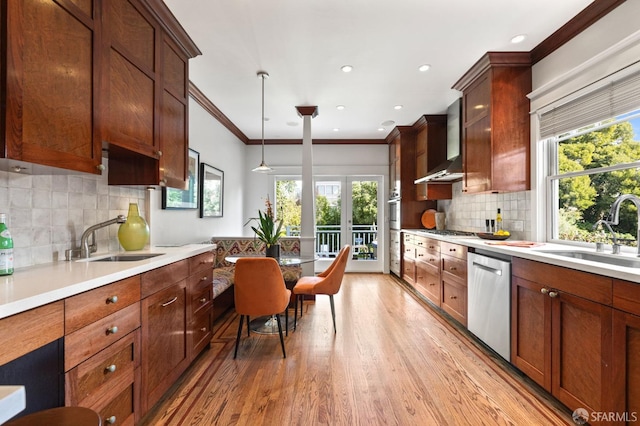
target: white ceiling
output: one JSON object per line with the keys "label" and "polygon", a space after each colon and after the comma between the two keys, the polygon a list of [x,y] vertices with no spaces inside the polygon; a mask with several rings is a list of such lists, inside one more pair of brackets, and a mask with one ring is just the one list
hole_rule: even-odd
{"label": "white ceiling", "polygon": [[[203,54],[190,61],[190,79],[249,139],[261,139],[261,81],[255,75],[261,69],[271,74],[265,83],[265,139],[302,139],[302,121],[294,107],[302,105],[317,105],[319,114],[312,122],[312,139],[384,139],[395,125],[412,125],[422,114],[441,114],[460,94],[450,87],[487,51],[529,51],[587,6],[592,0],[229,0],[164,0]],[[516,46],[509,42],[517,34],[527,34],[526,40]],[[344,73],[339,69],[346,64],[354,66],[353,72]],[[431,64],[429,72],[418,72],[418,65]],[[380,126],[386,120],[394,120],[394,125]],[[346,107],[341,111],[335,109],[339,104]],[[402,110],[395,110],[394,105],[403,105]]]}

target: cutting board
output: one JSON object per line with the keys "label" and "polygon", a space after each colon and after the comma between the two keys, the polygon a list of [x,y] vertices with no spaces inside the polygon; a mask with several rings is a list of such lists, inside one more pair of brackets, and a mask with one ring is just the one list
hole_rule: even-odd
{"label": "cutting board", "polygon": [[436,214],[436,210],[432,209],[427,209],[429,210],[424,211],[421,218],[421,222],[423,226],[427,229],[434,229],[436,226],[436,220],[435,216]]}

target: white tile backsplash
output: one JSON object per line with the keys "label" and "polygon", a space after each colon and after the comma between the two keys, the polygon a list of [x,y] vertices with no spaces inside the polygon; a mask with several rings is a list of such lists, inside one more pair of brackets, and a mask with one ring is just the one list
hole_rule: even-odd
{"label": "white tile backsplash", "polygon": [[[141,214],[149,221],[145,214],[148,195],[144,189],[111,186],[107,185],[107,176],[97,176],[86,174],[27,175],[16,173],[0,171],[0,212],[8,214],[8,226],[14,241],[14,267],[20,268],[64,259],[64,253],[66,249],[79,247],[81,235],[86,228],[97,223],[108,220],[119,214],[127,214],[130,201],[138,203]],[[99,251],[116,251],[121,249],[117,239],[118,224],[97,231],[96,236]]]}
{"label": "white tile backsplash", "polygon": [[531,220],[529,191],[525,191],[510,193],[488,194],[467,194],[462,192],[462,182],[455,182],[453,186],[453,199],[438,201],[438,211],[446,212],[446,225],[447,229],[477,232],[485,232],[485,219],[495,219],[498,209],[500,207],[503,220],[503,228],[510,231],[513,239],[522,240],[531,240],[531,234],[530,226]]}

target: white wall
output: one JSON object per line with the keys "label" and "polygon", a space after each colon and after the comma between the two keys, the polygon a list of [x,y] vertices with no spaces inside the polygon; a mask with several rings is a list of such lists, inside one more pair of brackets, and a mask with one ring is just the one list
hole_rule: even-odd
{"label": "white wall", "polygon": [[191,148],[199,152],[200,161],[224,171],[223,218],[199,218],[199,210],[162,210],[161,205],[161,190],[152,191],[150,195],[150,211],[151,243],[155,245],[180,244],[209,240],[213,236],[229,236],[240,235],[242,227],[243,207],[243,195],[245,178],[244,161],[246,146],[224,127],[196,102],[190,99],[189,110],[189,143]]}

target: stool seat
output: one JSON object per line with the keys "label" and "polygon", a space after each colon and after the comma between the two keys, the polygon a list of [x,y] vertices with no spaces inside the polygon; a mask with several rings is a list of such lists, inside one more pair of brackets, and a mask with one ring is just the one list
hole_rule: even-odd
{"label": "stool seat", "polygon": [[82,407],[60,407],[49,409],[33,413],[7,422],[3,426],[40,426],[44,425],[67,426],[101,426],[102,422],[100,416],[94,411],[90,409]]}

